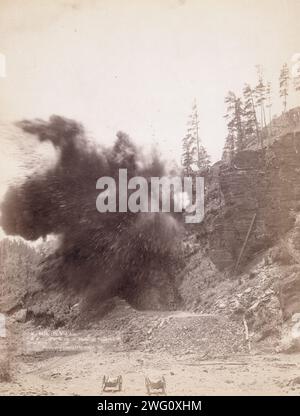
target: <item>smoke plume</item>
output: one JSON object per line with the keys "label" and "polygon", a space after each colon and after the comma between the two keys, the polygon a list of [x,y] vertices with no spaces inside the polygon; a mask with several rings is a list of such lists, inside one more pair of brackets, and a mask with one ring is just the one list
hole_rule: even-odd
{"label": "smoke plume", "polygon": [[40,120],[18,122],[18,126],[26,132],[36,135],[40,142],[48,141],[52,143],[59,156],[56,164],[43,173],[37,173],[29,178],[21,185],[10,187],[1,206],[2,216],[1,220],[4,231],[10,235],[18,235],[28,240],[35,240],[53,233],[60,236],[60,244],[56,251],[48,256],[41,270],[41,279],[46,286],[79,291],[92,290],[93,294],[100,299],[116,295],[130,296],[131,291],[150,279],[153,273],[173,278],[174,269],[180,257],[180,234],[182,230],[180,216],[166,213],[99,213],[96,209],[96,199],[99,193],[96,189],[96,180],[102,176],[110,176],[118,180],[119,169],[127,167],[128,177],[141,176],[148,178],[166,174],[163,164],[156,155],[146,160],[125,133],[119,132],[113,146],[109,148],[98,148],[87,140],[82,125],[74,121],[53,115],[48,122]]}

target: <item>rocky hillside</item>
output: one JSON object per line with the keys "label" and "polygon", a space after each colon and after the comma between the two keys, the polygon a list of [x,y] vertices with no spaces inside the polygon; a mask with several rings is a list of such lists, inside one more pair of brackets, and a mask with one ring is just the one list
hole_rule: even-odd
{"label": "rocky hillside", "polygon": [[[272,143],[270,147],[259,150],[247,150],[240,152],[230,164],[218,163],[213,166],[206,179],[206,213],[204,223],[194,226],[187,246],[190,251],[186,267],[181,275],[180,291],[185,307],[195,311],[231,314],[245,320],[255,340],[261,340],[272,336],[278,339],[282,336],[282,330],[300,310],[300,224],[300,133],[288,133]],[[249,237],[240,258],[241,251],[248,232]]]}
{"label": "rocky hillside", "polygon": [[[187,235],[183,243],[185,255],[184,264],[173,279],[158,275],[148,279],[136,288],[136,295],[127,300],[137,309],[168,310],[187,310],[201,314],[225,315],[248,333],[249,347],[258,344],[282,347],[282,337],[285,341],[285,350],[293,349],[298,341],[298,320],[300,309],[300,133],[295,132],[282,135],[268,147],[258,150],[249,149],[239,153],[230,164],[217,162],[206,175],[205,219],[202,224],[188,225]],[[10,283],[6,278],[6,290],[13,302],[2,300],[6,310],[18,314],[18,320],[34,319],[37,323],[56,327],[66,325],[85,325],[89,322],[94,322],[113,308],[113,302],[104,302],[98,309],[85,303],[85,292],[81,297],[45,291],[40,284],[28,283],[28,271],[24,274],[18,269],[17,277],[13,276],[9,266]],[[31,265],[31,277],[36,275],[37,258]],[[12,264],[10,257],[7,253],[6,263]],[[242,245],[245,250],[240,257]],[[20,283],[25,275],[24,284]],[[2,252],[2,262],[5,256]],[[17,285],[18,291],[13,290]]]}

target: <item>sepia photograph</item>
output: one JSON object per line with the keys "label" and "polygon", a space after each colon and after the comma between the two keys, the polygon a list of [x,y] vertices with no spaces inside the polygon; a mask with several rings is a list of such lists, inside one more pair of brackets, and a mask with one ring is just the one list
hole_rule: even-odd
{"label": "sepia photograph", "polygon": [[0,0],[0,401],[14,396],[93,396],[91,408],[96,413],[116,411],[126,414],[138,410],[192,411],[205,414],[205,398],[227,396],[300,396],[300,0]]}

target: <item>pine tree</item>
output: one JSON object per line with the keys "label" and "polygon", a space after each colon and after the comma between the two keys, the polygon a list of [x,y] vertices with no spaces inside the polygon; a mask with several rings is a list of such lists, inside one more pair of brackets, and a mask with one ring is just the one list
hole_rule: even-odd
{"label": "pine tree", "polygon": [[232,132],[235,138],[235,147],[238,152],[244,149],[246,144],[245,139],[243,121],[243,109],[242,100],[238,97],[230,90],[225,98],[225,104],[227,104],[227,111],[225,116],[227,123],[228,131]]}
{"label": "pine tree", "polygon": [[279,82],[279,90],[280,96],[283,100],[283,111],[285,114],[287,107],[287,100],[289,89],[289,83],[290,75],[288,65],[285,63],[282,68],[280,73]]}
{"label": "pine tree", "polygon": [[183,147],[182,164],[185,170],[186,174],[190,175],[193,171],[193,165],[197,166],[198,170],[209,167],[210,165],[210,159],[205,148],[202,143],[200,138],[199,131],[199,117],[198,110],[196,102],[193,103],[191,116],[189,116],[187,133],[183,140]]}
{"label": "pine tree", "polygon": [[258,82],[255,88],[255,96],[256,100],[255,104],[260,110],[260,123],[261,129],[265,128],[266,126],[265,108],[264,104],[266,100],[266,86],[264,82],[263,75],[263,69],[261,65],[257,65],[258,81]]}
{"label": "pine tree", "polygon": [[186,134],[182,141],[182,167],[183,165],[185,175],[189,176],[193,173],[193,169],[192,166],[194,162],[196,148],[190,135]]}
{"label": "pine tree", "polygon": [[201,144],[199,148],[198,159],[198,165],[199,169],[204,168],[209,168],[209,167],[211,164],[210,157],[207,152],[207,151],[203,145]]}
{"label": "pine tree", "polygon": [[272,97],[271,84],[272,83],[268,82],[266,88],[266,108],[268,109],[269,121],[269,131],[271,137],[272,135]]}
{"label": "pine tree", "polygon": [[245,84],[243,91],[244,103],[244,110],[243,114],[244,120],[244,129],[246,141],[247,143],[252,140],[253,137],[256,137],[258,144],[260,141],[260,135],[258,123],[256,114],[254,98],[254,92],[249,84]]}
{"label": "pine tree", "polygon": [[196,162],[199,169],[200,151],[200,146],[199,125],[199,118],[197,106],[196,101],[194,101],[194,103],[192,107],[192,112],[190,116],[189,115],[188,126],[188,134],[190,137],[195,147],[196,151]]}
{"label": "pine tree", "polygon": [[263,75],[263,69],[261,65],[257,65],[258,82],[256,86],[254,91],[255,97],[255,106],[259,109],[260,117],[260,144],[262,148],[263,146],[263,141],[266,130],[265,129],[267,125],[266,120],[265,110],[266,92],[266,86],[264,82]]}
{"label": "pine tree", "polygon": [[233,132],[229,132],[225,140],[224,148],[223,149],[222,160],[226,162],[227,163],[231,163],[232,160],[235,154],[235,139],[233,134],[231,133]]}
{"label": "pine tree", "polygon": [[269,112],[269,122],[271,125],[272,118],[272,114],[271,110],[272,106],[271,95],[271,84],[272,83],[268,82],[266,88],[266,107],[268,108]]}

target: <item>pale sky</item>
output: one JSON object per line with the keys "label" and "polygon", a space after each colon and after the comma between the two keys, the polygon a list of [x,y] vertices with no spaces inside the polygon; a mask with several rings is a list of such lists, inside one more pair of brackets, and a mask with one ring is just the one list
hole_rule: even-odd
{"label": "pale sky", "polygon": [[[195,97],[198,103],[200,118],[200,133],[203,141],[214,161],[220,158],[226,132],[224,97],[229,89],[239,94],[245,82],[256,84],[256,63],[264,66],[266,79],[273,81],[274,99],[273,111],[278,114],[282,110],[278,95],[278,78],[280,69],[284,62],[290,63],[292,56],[300,51],[300,0],[78,0],[0,0],[0,52],[6,57],[6,78],[0,78],[0,121],[39,117],[47,118],[54,113],[73,118],[83,122],[89,134],[99,141],[107,144],[112,142],[118,130],[124,130],[139,144],[150,145],[155,142],[165,157],[180,159],[182,137],[185,133],[187,118]],[[289,106],[300,104],[300,94],[291,96]]]}

